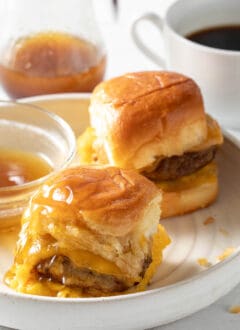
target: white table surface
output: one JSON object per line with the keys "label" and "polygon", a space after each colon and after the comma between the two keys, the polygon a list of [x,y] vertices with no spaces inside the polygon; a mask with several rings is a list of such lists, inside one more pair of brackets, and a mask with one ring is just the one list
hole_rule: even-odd
{"label": "white table surface", "polygon": [[[140,15],[146,12],[154,11],[163,16],[169,4],[175,0],[119,0],[120,4],[119,9],[119,15],[117,21],[112,14],[111,0],[94,0],[94,4],[96,9],[96,13],[100,28],[106,45],[108,57],[108,64],[106,78],[116,76],[127,72],[145,70],[160,69],[149,60],[142,54],[141,54],[132,41],[130,34],[130,27],[133,20]],[[205,329],[218,330],[236,330],[240,329],[240,314],[231,314],[228,310],[231,305],[240,305],[240,285],[226,296],[207,308],[186,318],[170,324],[155,328],[155,330],[201,330]],[[161,44],[158,31],[154,30],[151,26],[145,25],[144,30],[148,44],[153,46],[155,50],[163,53],[164,51]],[[8,99],[5,94],[0,88],[0,99]],[[235,130],[234,134],[240,138],[240,133]],[[8,329],[0,326],[0,330]],[[183,296],[183,304],[185,303]]]}

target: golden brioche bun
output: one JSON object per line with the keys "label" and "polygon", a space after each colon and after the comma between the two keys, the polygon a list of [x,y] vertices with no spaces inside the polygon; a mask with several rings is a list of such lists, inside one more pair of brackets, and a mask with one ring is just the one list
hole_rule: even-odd
{"label": "golden brioche bun", "polygon": [[216,164],[213,162],[204,167],[193,174],[186,176],[174,181],[157,183],[155,184],[162,190],[163,196],[161,206],[162,212],[161,219],[175,216],[180,215],[191,212],[197,209],[206,207],[210,204],[216,199],[218,191],[218,187],[217,168]]}
{"label": "golden brioche bun", "polygon": [[89,110],[91,126],[95,131],[96,138],[94,144],[94,148],[100,161],[125,168],[141,169],[151,164],[158,157],[169,157],[173,155],[180,155],[203,142],[207,135],[207,128],[202,97],[199,88],[193,80],[178,73],[162,71],[130,73],[101,83],[94,89]]}
{"label": "golden brioche bun", "polygon": [[[100,234],[117,236],[121,237],[130,234],[143,219],[143,215],[146,210],[153,200],[160,203],[161,197],[161,193],[154,184],[133,170],[122,170],[115,167],[81,166],[67,169],[47,181],[33,198],[32,203],[48,205],[57,209],[60,207],[69,206],[69,211],[72,217],[78,218],[80,222],[95,232]],[[158,206],[157,216],[152,218],[160,220],[160,209]],[[61,221],[61,213],[59,215],[58,221]],[[153,222],[149,219],[149,227]],[[74,210],[77,214],[72,214]]]}

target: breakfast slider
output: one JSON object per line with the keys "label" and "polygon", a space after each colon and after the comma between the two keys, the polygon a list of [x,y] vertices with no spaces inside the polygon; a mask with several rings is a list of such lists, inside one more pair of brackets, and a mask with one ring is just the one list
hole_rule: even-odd
{"label": "breakfast slider", "polygon": [[108,164],[122,168],[135,169],[153,181],[163,192],[162,217],[167,217],[186,213],[208,205],[215,200],[218,190],[217,170],[216,165],[213,161],[218,147],[223,141],[221,130],[217,122],[204,112],[204,106],[202,96],[198,86],[192,79],[177,73],[164,71],[146,72],[131,73],[100,83],[93,92],[89,109],[90,115],[90,126],[78,140],[78,149],[81,163],[93,163]]}
{"label": "breakfast slider", "polygon": [[143,290],[149,282],[157,267],[162,262],[162,251],[171,242],[163,227],[159,225],[161,194],[154,184],[134,171],[108,167],[99,168],[94,166],[85,167],[68,168],[46,182],[33,197],[22,219],[22,227],[17,245],[14,263],[12,267],[5,276],[5,282],[16,291],[31,294],[64,297],[73,297],[106,296]]}

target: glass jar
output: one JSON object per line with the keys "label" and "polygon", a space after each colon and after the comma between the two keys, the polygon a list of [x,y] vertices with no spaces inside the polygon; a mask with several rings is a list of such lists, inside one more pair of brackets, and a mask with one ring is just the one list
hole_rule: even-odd
{"label": "glass jar", "polygon": [[0,81],[3,87],[10,97],[17,98],[43,94],[70,92],[91,92],[96,85],[102,80],[105,71],[106,59],[105,50],[95,18],[91,0],[50,0],[46,1],[30,0],[9,0],[0,2],[0,22],[3,31],[0,42]]}

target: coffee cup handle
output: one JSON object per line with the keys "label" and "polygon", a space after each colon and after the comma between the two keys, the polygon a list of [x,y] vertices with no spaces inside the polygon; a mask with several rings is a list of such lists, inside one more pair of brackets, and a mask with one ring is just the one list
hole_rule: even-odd
{"label": "coffee cup handle", "polygon": [[136,19],[132,25],[131,32],[132,37],[135,43],[140,50],[149,58],[155,63],[163,68],[166,68],[166,62],[164,58],[158,55],[145,44],[139,34],[138,29],[139,24],[143,21],[148,21],[152,23],[160,32],[162,35],[163,27],[163,22],[162,18],[157,15],[153,13],[148,13],[141,16],[137,19]]}

